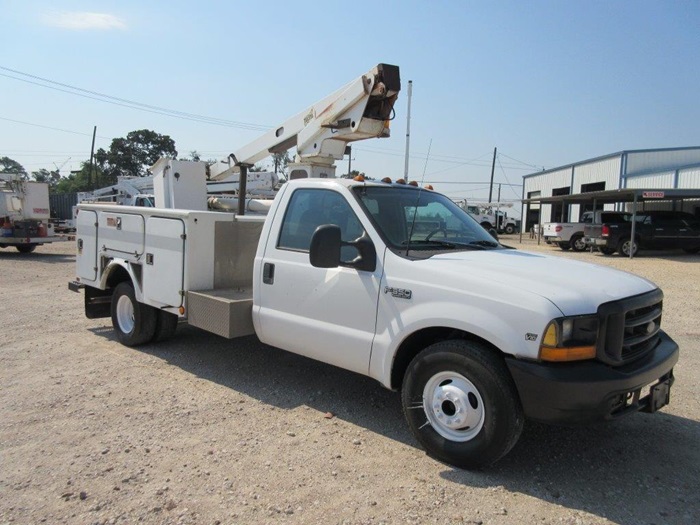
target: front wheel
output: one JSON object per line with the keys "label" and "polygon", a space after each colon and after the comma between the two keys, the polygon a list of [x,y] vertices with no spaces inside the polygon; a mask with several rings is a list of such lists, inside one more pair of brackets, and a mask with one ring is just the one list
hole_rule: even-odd
{"label": "front wheel", "polygon": [[136,346],[151,341],[156,333],[157,311],[153,308],[136,300],[133,287],[130,282],[123,282],[118,284],[113,293],[111,305],[111,316],[114,329],[120,342],[127,346]]}
{"label": "front wheel", "polygon": [[515,226],[511,224],[507,224],[505,227],[505,233],[510,235],[511,234],[515,233]]}
{"label": "front wheel", "polygon": [[407,369],[402,386],[402,399],[404,414],[415,437],[431,456],[460,468],[472,469],[490,465],[505,455],[515,445],[522,431],[524,418],[516,388],[502,358],[481,344],[462,340],[449,340],[433,344],[416,356]]}

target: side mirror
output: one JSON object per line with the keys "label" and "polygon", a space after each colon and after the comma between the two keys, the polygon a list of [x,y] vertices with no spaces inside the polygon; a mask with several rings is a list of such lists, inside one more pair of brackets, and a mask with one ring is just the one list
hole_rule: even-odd
{"label": "side mirror", "polygon": [[[365,232],[362,236],[351,242],[342,242],[340,226],[329,224],[318,226],[312,236],[309,251],[309,258],[312,266],[320,268],[336,268],[340,266],[350,267],[362,271],[369,271],[373,272],[376,268],[377,259],[375,246]],[[359,254],[351,261],[341,261],[341,246],[353,246]]]}
{"label": "side mirror", "polygon": [[312,236],[309,251],[310,262],[312,266],[320,268],[335,268],[340,266],[341,238],[341,232],[340,227],[336,225],[326,224],[318,227]]}

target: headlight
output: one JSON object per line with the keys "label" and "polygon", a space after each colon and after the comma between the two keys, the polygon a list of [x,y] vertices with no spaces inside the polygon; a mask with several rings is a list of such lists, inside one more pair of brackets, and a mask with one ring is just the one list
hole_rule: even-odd
{"label": "headlight", "polygon": [[539,358],[546,361],[575,361],[596,358],[596,343],[598,335],[598,319],[596,315],[591,316],[566,317],[555,319],[549,323],[544,333],[540,347]]}

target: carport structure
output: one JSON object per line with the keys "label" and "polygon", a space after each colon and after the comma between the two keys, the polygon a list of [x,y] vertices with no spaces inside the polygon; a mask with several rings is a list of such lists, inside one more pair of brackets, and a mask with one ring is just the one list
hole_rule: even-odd
{"label": "carport structure", "polygon": [[[630,241],[633,242],[636,232],[636,216],[641,202],[643,212],[645,202],[671,202],[674,211],[678,203],[682,204],[684,200],[700,199],[700,189],[652,189],[626,188],[593,192],[526,199],[522,200],[523,205],[534,204],[554,204],[559,203],[563,205],[579,204],[584,205],[592,205],[592,210],[597,211],[599,205],[625,203],[632,203],[632,224]],[[541,241],[542,231],[541,214],[538,223],[538,245]],[[630,259],[634,256],[633,250],[630,250]],[[522,230],[519,237],[522,244]]]}

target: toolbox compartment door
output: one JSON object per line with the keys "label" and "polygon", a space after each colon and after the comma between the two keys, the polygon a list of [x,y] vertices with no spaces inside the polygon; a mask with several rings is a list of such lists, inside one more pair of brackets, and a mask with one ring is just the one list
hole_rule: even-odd
{"label": "toolbox compartment door", "polygon": [[178,307],[183,304],[184,285],[185,223],[180,219],[149,217],[146,223],[146,244],[147,248],[143,262],[144,297],[149,304],[155,303],[161,306]]}
{"label": "toolbox compartment door", "polygon": [[81,210],[77,217],[76,241],[77,245],[76,265],[77,275],[81,280],[95,281],[97,277],[97,240],[98,232],[96,212],[88,210]]}

